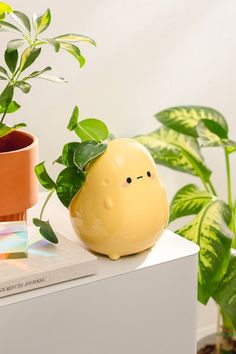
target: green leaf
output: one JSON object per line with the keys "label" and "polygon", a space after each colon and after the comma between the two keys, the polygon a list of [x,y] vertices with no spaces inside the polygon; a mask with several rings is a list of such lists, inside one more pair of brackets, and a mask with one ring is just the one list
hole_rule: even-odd
{"label": "green leaf", "polygon": [[199,259],[198,291],[198,298],[201,303],[206,304],[211,296],[213,295],[226,272],[229,263],[231,246],[233,234],[229,227],[232,215],[230,207],[225,202],[220,200],[216,200],[206,205],[192,221],[176,232],[189,240],[194,242],[200,246]]}
{"label": "green leaf", "polygon": [[45,221],[35,218],[33,218],[33,222],[35,226],[39,227],[39,231],[42,236],[47,240],[52,243],[56,244],[58,243],[58,239],[56,234],[53,230],[49,222],[50,221]]}
{"label": "green leaf", "polygon": [[30,48],[32,47],[28,48],[23,52],[21,56],[20,71],[22,72],[27,68],[33,64],[33,63],[37,58],[40,54],[41,50],[41,48]]}
{"label": "green leaf", "polygon": [[236,151],[236,142],[232,141],[233,140],[228,139],[228,135],[226,131],[216,122],[211,120],[205,119],[201,119],[198,124],[197,129],[201,144],[204,147],[223,147],[227,148],[228,152],[231,152]]}
{"label": "green leaf", "polygon": [[5,110],[9,105],[12,100],[14,92],[14,90],[13,85],[10,84],[6,86],[6,87],[3,91],[0,96],[0,105],[1,109]]}
{"label": "green leaf", "polygon": [[211,172],[205,165],[204,160],[201,154],[197,140],[195,138],[184,135],[166,127],[163,127],[158,130],[148,135],[144,136],[140,136],[136,137],[137,140],[148,148],[154,158],[155,162],[168,167],[172,169],[191,174],[197,176],[201,176],[205,180],[209,180]]}
{"label": "green leaf", "polygon": [[101,142],[107,139],[109,135],[109,132],[107,126],[100,120],[93,118],[88,118],[79,122],[77,127],[74,129],[76,133],[80,138],[83,141],[89,141],[93,140],[99,142]]}
{"label": "green leaf", "polygon": [[62,171],[58,176],[56,183],[57,183],[57,193],[58,197],[63,204],[64,206],[68,208],[71,202],[74,197],[79,191],[83,184],[85,179],[84,174],[75,167],[68,167]]}
{"label": "green leaf", "polygon": [[227,123],[225,119],[222,114],[215,110],[211,108],[198,106],[181,106],[177,107],[174,107],[161,111],[154,116],[164,125],[172,129],[184,134],[189,135],[193,137],[198,137],[197,127],[198,123],[201,119],[207,119],[215,121],[228,133],[228,128]]}
{"label": "green leaf", "polygon": [[16,40],[12,40],[8,42],[7,47],[7,51],[10,52],[15,51],[13,50],[17,49],[25,44],[27,42],[23,39],[14,39]]}
{"label": "green leaf", "polygon": [[36,71],[32,72],[31,74],[25,77],[24,77],[23,81],[27,81],[26,80],[34,78],[48,71],[52,70],[52,68],[51,67],[47,67],[42,70],[38,71]]}
{"label": "green leaf", "polygon": [[79,145],[76,149],[74,155],[74,164],[81,170],[83,170],[86,165],[94,159],[104,153],[107,147],[107,145],[103,144],[98,144],[97,142],[93,141],[86,141],[79,144]]}
{"label": "green leaf", "polygon": [[60,156],[55,160],[53,162],[54,165],[56,163],[64,165],[62,161],[62,156]]}
{"label": "green leaf", "polygon": [[7,78],[3,76],[0,76],[0,80],[7,80]]}
{"label": "green leaf", "polygon": [[56,52],[59,52],[60,48],[60,42],[56,41],[58,40],[52,39],[43,39],[43,41],[44,41],[53,47]]}
{"label": "green leaf", "polygon": [[36,78],[41,79],[42,79],[54,82],[61,83],[67,83],[67,82],[64,78],[60,77],[56,77],[51,75],[43,74],[38,75]]}
{"label": "green leaf", "polygon": [[232,250],[230,261],[228,266],[227,271],[213,296],[216,302],[220,305],[224,312],[230,319],[235,329],[236,329],[236,251]]}
{"label": "green leaf", "polygon": [[96,42],[91,38],[86,36],[75,34],[64,34],[66,35],[57,36],[55,39],[61,42],[78,42],[82,41],[84,42],[88,42],[93,45],[96,46]]}
{"label": "green leaf", "polygon": [[20,29],[10,23],[6,22],[7,21],[0,20],[0,32],[12,32],[19,33],[19,32],[21,33]]}
{"label": "green leaf", "polygon": [[11,13],[13,11],[11,6],[6,3],[2,2],[0,2],[0,15],[7,13]]}
{"label": "green leaf", "polygon": [[31,87],[32,86],[28,83],[23,81],[19,81],[15,84],[15,88],[16,87],[22,90],[23,93],[28,93],[30,91]]}
{"label": "green leaf", "polygon": [[171,201],[170,210],[170,222],[178,218],[189,215],[196,214],[201,211],[202,208],[210,202],[212,201],[213,197],[208,191],[202,190],[197,186],[193,184],[188,184],[180,189],[175,195]]}
{"label": "green leaf", "polygon": [[0,72],[7,76],[7,72],[5,68],[1,66],[0,67]]}
{"label": "green leaf", "polygon": [[[8,106],[7,111],[8,115],[10,113],[14,113],[16,111],[20,108],[20,105],[15,101],[11,101],[11,102]],[[5,108],[0,106],[0,114],[4,113],[6,108],[5,106]]]}
{"label": "green leaf", "polygon": [[7,49],[5,52],[5,61],[9,69],[13,74],[14,72],[15,71],[18,59],[18,52],[15,48],[15,50],[9,52]]}
{"label": "green leaf", "polygon": [[37,35],[41,33],[46,30],[49,26],[51,21],[51,14],[50,9],[47,9],[41,16],[33,15],[33,23],[35,31]]}
{"label": "green leaf", "polygon": [[18,128],[25,127],[26,125],[25,123],[21,123],[17,124],[12,127],[8,126],[5,124],[4,123],[0,123],[0,138],[1,138],[9,134],[13,131],[17,130]]}
{"label": "green leaf", "polygon": [[35,166],[35,172],[38,179],[40,183],[44,188],[49,190],[52,189],[56,189],[57,187],[56,183],[53,181],[47,172],[45,167],[45,163],[44,161]]}
{"label": "green leaf", "polygon": [[72,143],[65,144],[63,149],[62,154],[61,160],[63,165],[68,166],[66,167],[74,166],[74,155],[76,148],[81,144],[77,142],[70,142]]}
{"label": "green leaf", "polygon": [[80,65],[80,67],[84,66],[85,62],[85,58],[81,55],[80,50],[78,47],[73,44],[61,42],[61,47],[68,52],[74,56],[78,61]]}
{"label": "green leaf", "polygon": [[73,131],[78,125],[78,123],[79,111],[78,106],[75,106],[74,110],[73,111],[69,122],[67,128],[69,131]]}
{"label": "green leaf", "polygon": [[32,31],[31,30],[31,26],[30,21],[27,15],[21,12],[17,11],[13,11],[13,13],[11,15],[12,18],[21,26],[28,32]]}

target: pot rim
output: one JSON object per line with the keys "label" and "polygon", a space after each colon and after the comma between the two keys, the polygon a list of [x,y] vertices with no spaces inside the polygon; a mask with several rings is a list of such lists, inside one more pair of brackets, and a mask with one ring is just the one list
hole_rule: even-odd
{"label": "pot rim", "polygon": [[25,131],[17,130],[13,132],[15,132],[20,134],[26,136],[30,137],[33,140],[31,144],[23,148],[15,150],[3,152],[0,152],[0,156],[14,154],[18,152],[26,151],[31,149],[37,145],[38,145],[38,140],[37,136],[36,136],[31,133]]}

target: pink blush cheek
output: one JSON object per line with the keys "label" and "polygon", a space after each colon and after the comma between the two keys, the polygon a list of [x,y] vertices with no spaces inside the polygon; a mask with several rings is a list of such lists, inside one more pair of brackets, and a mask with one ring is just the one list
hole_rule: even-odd
{"label": "pink blush cheek", "polygon": [[126,188],[130,185],[126,182],[124,182],[123,184],[122,182],[122,187]]}
{"label": "pink blush cheek", "polygon": [[151,175],[151,179],[155,179],[156,177],[153,175]]}

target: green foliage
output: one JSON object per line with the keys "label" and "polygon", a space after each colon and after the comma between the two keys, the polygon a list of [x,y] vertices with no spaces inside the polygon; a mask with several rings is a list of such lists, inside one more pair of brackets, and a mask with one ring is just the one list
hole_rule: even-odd
{"label": "green foliage", "polygon": [[52,243],[56,244],[58,243],[58,239],[49,222],[50,221],[43,221],[39,219],[35,218],[33,218],[33,222],[35,226],[39,227],[39,231],[42,236],[47,240]]}
{"label": "green foliage", "polygon": [[175,195],[172,200],[170,207],[170,222],[178,218],[190,215],[197,214],[201,211],[201,209],[211,201],[212,201],[213,197],[208,191],[201,189],[196,185],[192,184],[188,184],[180,189]]}
{"label": "green foliage", "polygon": [[[69,131],[75,131],[80,127],[82,122],[83,132],[79,141],[75,141],[65,144],[60,157],[54,161],[60,164],[63,168],[59,174],[55,183],[47,172],[45,166],[44,162],[43,162],[36,166],[35,171],[38,179],[40,183],[45,189],[49,190],[49,194],[43,206],[39,221],[45,222],[42,219],[44,208],[54,191],[56,192],[57,196],[64,206],[68,208],[72,200],[82,187],[86,177],[89,166],[93,161],[105,152],[107,146],[104,142],[107,138],[109,134],[108,129],[104,123],[97,119],[84,119],[79,122],[79,110],[77,106],[73,109],[73,111],[67,127]],[[91,140],[82,140],[89,135]],[[38,226],[45,225],[38,222]],[[45,233],[40,232],[44,237]]]}
{"label": "green foliage", "polygon": [[[156,162],[175,170],[199,177],[203,185],[203,189],[194,184],[189,184],[181,188],[173,197],[170,207],[170,222],[185,216],[194,215],[193,219],[176,232],[182,236],[194,242],[200,246],[199,259],[198,298],[200,302],[206,304],[211,296],[221,306],[222,311],[228,316],[236,331],[236,261],[235,252],[230,250],[236,247],[236,201],[232,194],[232,186],[229,155],[236,151],[236,143],[228,137],[228,125],[222,114],[212,108],[196,106],[182,106],[166,109],[154,115],[163,126],[156,131],[146,135],[138,136],[137,140],[144,144],[150,151]],[[221,148],[225,151],[228,199],[227,203],[219,198],[211,180],[211,173],[202,156],[201,150],[210,147]]]}
{"label": "green foliage", "polygon": [[[0,2],[0,32],[18,33],[18,37],[10,40],[7,44],[7,48],[5,52],[5,58],[6,68],[0,65],[0,82],[7,83],[0,96],[0,115],[1,113],[0,122],[5,126],[2,126],[2,134],[6,134],[17,128],[5,125],[4,122],[6,115],[15,111],[12,104],[16,87],[24,93],[29,93],[31,88],[31,84],[27,83],[26,80],[38,79],[42,79],[58,83],[63,83],[67,82],[63,77],[44,74],[52,68],[48,65],[45,69],[33,71],[29,74],[24,72],[31,67],[36,62],[40,55],[43,47],[47,45],[51,46],[57,54],[61,48],[75,57],[81,68],[85,63],[85,59],[81,52],[79,47],[73,43],[80,42],[86,42],[95,46],[94,40],[86,36],[75,34],[68,34],[57,36],[53,38],[42,38],[41,34],[47,30],[51,23],[51,13],[49,8],[43,14],[38,16],[34,14],[31,22],[28,16],[24,13],[20,11],[13,11],[11,7],[6,3]],[[6,15],[9,18],[5,20]],[[10,110],[8,106],[12,108]]]}
{"label": "green foliage", "polygon": [[215,200],[204,206],[194,219],[189,223],[179,230],[177,230],[177,233],[186,238],[196,243],[200,246],[199,258],[198,295],[199,301],[206,304],[211,296],[214,294],[227,269],[230,257],[232,238],[233,240],[233,234],[229,227],[231,220],[231,210],[227,204],[220,200]]}

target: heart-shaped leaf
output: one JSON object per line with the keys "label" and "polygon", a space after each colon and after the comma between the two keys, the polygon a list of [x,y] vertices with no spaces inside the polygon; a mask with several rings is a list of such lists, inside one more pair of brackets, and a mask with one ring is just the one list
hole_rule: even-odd
{"label": "heart-shaped leaf", "polygon": [[230,257],[233,234],[229,227],[232,215],[230,207],[223,200],[216,200],[206,205],[192,221],[176,232],[180,235],[194,242],[200,246],[199,259],[198,293],[198,298],[201,303],[206,304],[211,296],[213,295],[226,273]]}
{"label": "heart-shaped leaf", "polygon": [[31,87],[32,86],[28,83],[23,81],[18,81],[15,85],[15,87],[19,88],[24,93],[28,93],[30,91]]}
{"label": "heart-shaped leaf", "polygon": [[31,26],[30,21],[27,15],[19,11],[13,11],[13,13],[11,15],[12,18],[21,26],[28,32],[32,31],[31,30]]}
{"label": "heart-shaped leaf", "polygon": [[35,172],[38,179],[40,183],[44,188],[49,190],[54,189],[58,188],[57,187],[56,183],[54,182],[47,172],[45,167],[45,163],[44,161],[35,166]]}
{"label": "heart-shaped leaf", "polygon": [[68,167],[73,166],[74,166],[74,155],[76,148],[81,144],[77,142],[70,142],[72,143],[65,144],[62,153],[62,164]]}
{"label": "heart-shaped leaf", "polygon": [[66,35],[57,36],[55,39],[61,42],[78,42],[82,41],[84,42],[88,42],[93,45],[96,46],[96,43],[92,38],[85,36],[77,34],[64,34]]}
{"label": "heart-shaped leaf", "polygon": [[198,133],[200,140],[202,146],[207,147],[226,147],[229,153],[236,151],[236,142],[229,139],[228,140],[228,135],[226,131],[216,122],[211,120],[205,119],[203,119],[199,121],[197,128]]}
{"label": "heart-shaped leaf", "polygon": [[163,127],[158,130],[148,135],[144,136],[140,136],[136,137],[137,140],[148,148],[154,158],[155,162],[176,170],[187,173],[197,176],[201,176],[205,181],[209,180],[211,172],[206,166],[203,158],[200,152],[198,143],[196,139],[177,132],[171,129],[165,128],[167,127]]}
{"label": "heart-shaped leaf", "polygon": [[33,15],[33,23],[35,31],[37,35],[41,33],[46,30],[49,26],[51,21],[51,14],[50,9],[47,9],[41,16]]}
{"label": "heart-shaped leaf", "polygon": [[101,142],[107,139],[109,135],[109,132],[107,126],[100,120],[93,118],[88,118],[79,122],[77,127],[74,129],[76,133],[80,138],[83,141],[89,141],[93,140],[99,142]]}
{"label": "heart-shaped leaf", "polygon": [[7,47],[7,51],[10,52],[11,52],[19,48],[25,44],[27,42],[23,39],[14,39],[16,40],[12,40],[8,42]]}
{"label": "heart-shaped leaf", "polygon": [[227,271],[213,296],[215,300],[221,307],[226,315],[228,316],[232,323],[236,331],[236,251],[232,250],[230,261],[228,266]]}
{"label": "heart-shaped leaf", "polygon": [[52,243],[56,244],[58,243],[58,239],[56,234],[53,230],[49,222],[50,221],[45,221],[35,218],[33,218],[33,222],[35,226],[39,227],[39,231],[42,236],[47,240]]}
{"label": "heart-shaped leaf", "polygon": [[7,21],[0,20],[0,32],[12,32],[19,33],[19,32],[21,33],[20,29],[10,23],[6,22]]}
{"label": "heart-shaped leaf", "polygon": [[198,135],[197,128],[198,122],[202,119],[207,119],[215,121],[228,133],[228,128],[227,123],[225,119],[222,114],[215,110],[211,108],[198,106],[180,106],[178,107],[174,107],[161,111],[154,116],[164,125],[168,127],[181,133],[195,137],[199,136]]}
{"label": "heart-shaped leaf", "polygon": [[8,126],[5,124],[4,123],[0,123],[0,138],[1,138],[20,128],[25,127],[26,125],[25,123],[21,123],[17,124],[12,127]]}
{"label": "heart-shaped leaf", "polygon": [[22,72],[26,69],[33,64],[33,63],[37,58],[39,55],[41,51],[41,48],[33,48],[29,47],[23,52],[21,56],[20,71]]}
{"label": "heart-shaped leaf", "polygon": [[6,86],[6,87],[3,91],[0,96],[0,107],[5,111],[6,109],[9,105],[12,100],[14,92],[14,90],[13,85],[10,84]]}
{"label": "heart-shaped leaf", "polygon": [[[20,107],[20,105],[15,101],[11,101],[11,102],[8,106],[7,110],[7,114],[12,113],[13,113],[19,109]],[[4,113],[6,108],[5,106],[5,108],[0,106],[0,114]]]}
{"label": "heart-shaped leaf", "polygon": [[87,142],[82,142],[76,149],[74,155],[74,164],[81,170],[83,170],[86,165],[94,159],[104,153],[107,147],[108,146],[104,144],[100,144],[94,141],[85,141]]}
{"label": "heart-shaped leaf", "polygon": [[71,202],[74,197],[79,191],[83,184],[85,179],[83,172],[78,170],[76,167],[68,167],[62,171],[58,176],[56,183],[57,183],[57,190],[56,190],[58,197],[63,204],[64,206],[68,208]]}
{"label": "heart-shaped leaf", "polygon": [[15,50],[9,52],[7,49],[5,52],[5,61],[9,69],[13,74],[14,72],[15,71],[18,59],[18,52],[15,48]]}
{"label": "heart-shaped leaf", "polygon": [[73,131],[78,125],[79,109],[76,105],[73,111],[69,122],[67,128],[69,131]]}
{"label": "heart-shaped leaf", "polygon": [[202,208],[210,202],[212,201],[213,197],[208,191],[202,190],[197,186],[193,184],[188,184],[180,189],[175,195],[171,201],[170,210],[170,219],[169,217],[170,222],[178,218],[190,215],[196,214],[201,211]]}

